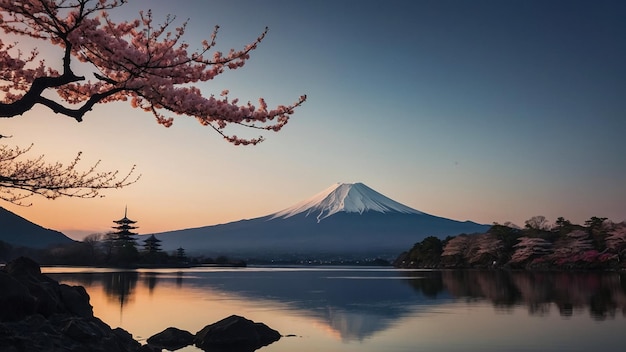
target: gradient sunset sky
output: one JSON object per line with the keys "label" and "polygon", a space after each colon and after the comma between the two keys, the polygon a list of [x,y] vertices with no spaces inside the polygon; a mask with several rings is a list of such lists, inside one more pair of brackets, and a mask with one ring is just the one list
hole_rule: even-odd
{"label": "gradient sunset sky", "polygon": [[[245,66],[200,86],[208,96],[229,89],[231,97],[254,102],[263,96],[270,107],[294,102],[303,93],[309,98],[280,133],[265,133],[266,141],[255,147],[232,146],[211,130],[188,118],[177,118],[170,129],[157,125],[152,115],[131,108],[126,102],[98,106],[80,123],[38,107],[23,116],[0,121],[0,133],[15,136],[2,142],[25,147],[33,143],[32,157],[45,153],[47,160],[69,162],[82,150],[86,167],[101,158],[102,168],[128,171],[135,163],[142,179],[128,188],[103,192],[106,198],[49,200],[33,196],[31,208],[2,203],[4,207],[36,223],[77,238],[90,233],[109,231],[113,221],[124,216],[124,206],[143,234],[222,223],[271,214],[311,196],[337,182],[361,182],[395,200],[423,212],[453,219],[486,223],[511,221],[523,226],[525,219],[542,214],[552,222],[560,215],[578,224],[595,215],[618,221],[626,220],[626,1],[433,0],[391,1],[334,0],[192,1],[134,1],[111,13],[114,19],[130,19],[150,7],[159,23],[172,13],[179,24],[190,19],[185,39],[195,49],[219,24],[218,47],[223,51],[250,43],[268,26],[270,32]],[[46,61],[54,64],[62,51],[44,51]],[[259,136],[255,130],[236,134],[249,137]]]}

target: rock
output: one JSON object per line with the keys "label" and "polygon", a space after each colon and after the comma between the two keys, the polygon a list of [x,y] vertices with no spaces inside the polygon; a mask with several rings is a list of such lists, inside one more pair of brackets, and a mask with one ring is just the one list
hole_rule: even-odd
{"label": "rock", "polygon": [[254,323],[257,332],[259,336],[259,342],[262,344],[259,347],[265,346],[277,341],[281,338],[281,334],[277,331],[273,329],[262,323]]}
{"label": "rock", "polygon": [[98,331],[97,327],[89,322],[82,319],[77,319],[69,318],[65,326],[62,327],[61,332],[71,338],[78,341],[84,342],[88,341],[92,341],[102,337],[102,334]]}
{"label": "rock", "polygon": [[131,334],[120,328],[113,329],[99,319],[93,316],[93,309],[89,302],[89,297],[84,287],[64,285],[42,274],[38,264],[27,258],[21,257],[9,263],[0,270],[0,351],[19,352],[35,351],[40,352],[54,352],[58,351],[71,352],[137,352],[142,345],[133,339]]}
{"label": "rock", "polygon": [[[27,289],[29,295],[34,297],[35,303],[32,307],[23,311],[22,314],[32,314],[31,310],[46,317],[56,313],[65,313],[69,311],[63,303],[59,291],[59,283],[42,274],[38,264],[29,258],[24,257],[20,257],[6,264],[3,271],[18,282]],[[14,311],[18,307],[13,307]]]}
{"label": "rock", "polygon": [[80,286],[71,286],[64,284],[59,285],[59,290],[61,301],[70,312],[83,317],[93,317],[93,307],[90,305],[89,300],[90,298],[84,287]]}
{"label": "rock", "polygon": [[31,277],[35,278],[41,275],[41,271],[40,267],[36,262],[29,258],[25,257],[20,257],[8,263],[7,263],[4,269],[7,273],[15,277]]}
{"label": "rock", "polygon": [[176,350],[189,345],[193,344],[194,340],[194,335],[187,331],[178,329],[173,327],[168,327],[168,328],[154,335],[147,339],[147,343],[151,345],[169,350]]}
{"label": "rock", "polygon": [[280,333],[270,328],[266,325],[262,323],[256,323],[241,316],[233,315],[215,323],[208,325],[196,333],[194,341],[196,346],[206,351],[253,351],[259,348],[267,345],[280,339]]}
{"label": "rock", "polygon": [[146,345],[142,345],[138,351],[136,352],[162,352],[163,348],[159,347],[153,345],[147,344]]}
{"label": "rock", "polygon": [[149,338],[148,344],[143,346],[132,338],[131,334],[120,328],[114,329],[93,315],[93,309],[89,302],[89,296],[83,287],[61,284],[41,273],[39,265],[30,259],[21,257],[0,268],[0,352],[60,352],[155,352],[163,349],[176,350],[194,343],[203,350],[215,352],[251,352],[280,339],[281,335],[276,331],[261,323],[256,323],[242,317],[234,315],[205,327],[194,336],[190,332],[171,327]]}
{"label": "rock", "polygon": [[27,316],[35,313],[36,300],[34,296],[32,296],[26,286],[6,272],[0,271],[0,321],[16,321],[22,319]]}

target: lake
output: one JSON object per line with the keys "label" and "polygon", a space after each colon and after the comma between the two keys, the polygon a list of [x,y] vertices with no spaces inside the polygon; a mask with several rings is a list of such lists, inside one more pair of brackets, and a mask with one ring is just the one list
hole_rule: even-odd
{"label": "lake", "polygon": [[[259,350],[264,352],[363,351],[461,351],[466,352],[511,351],[623,351],[626,344],[626,273],[565,273],[486,271],[440,271],[361,267],[265,267],[225,268],[205,267],[178,269],[146,269],[122,271],[113,269],[66,267],[43,267],[42,271],[60,282],[84,286],[90,295],[95,315],[113,327],[121,327],[133,334],[134,338],[144,343],[147,338],[171,326],[195,333],[205,326],[233,314],[264,323],[284,335],[291,335]],[[201,351],[191,346],[177,351]]]}

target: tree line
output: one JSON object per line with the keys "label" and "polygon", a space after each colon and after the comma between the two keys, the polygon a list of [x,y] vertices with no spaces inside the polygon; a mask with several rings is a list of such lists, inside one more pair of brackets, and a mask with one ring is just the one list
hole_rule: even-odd
{"label": "tree line", "polygon": [[103,234],[97,233],[86,236],[83,240],[61,245],[57,245],[42,249],[14,246],[9,243],[0,240],[0,263],[9,261],[21,256],[30,257],[41,265],[62,265],[85,266],[114,267],[183,267],[206,264],[233,266],[245,266],[246,262],[224,256],[209,257],[201,256],[189,256],[183,247],[168,252],[161,249],[159,242],[148,239],[139,242],[133,237],[126,237],[112,232]]}
{"label": "tree line", "polygon": [[82,241],[76,241],[72,243],[52,246],[44,249],[39,249],[13,246],[8,243],[0,241],[0,261],[8,261],[20,256],[27,256],[35,259],[38,263],[48,265],[84,265],[121,267],[159,265],[182,265],[188,263],[188,259],[183,248],[170,253],[160,250],[158,243],[145,242],[140,246],[133,237],[121,237],[115,233],[98,234],[89,235]]}
{"label": "tree line", "polygon": [[615,223],[606,218],[593,216],[580,225],[560,217],[551,225],[544,216],[534,216],[526,221],[523,228],[508,223],[502,224],[494,223],[486,233],[476,234],[462,234],[441,239],[431,236],[416,244],[408,251],[401,254],[394,263],[395,267],[408,268],[493,268],[547,270],[595,269],[610,270],[626,269],[626,222]]}

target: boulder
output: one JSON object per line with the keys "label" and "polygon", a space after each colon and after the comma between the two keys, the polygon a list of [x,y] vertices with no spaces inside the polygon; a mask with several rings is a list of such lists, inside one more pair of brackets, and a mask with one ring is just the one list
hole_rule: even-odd
{"label": "boulder", "polygon": [[27,316],[35,313],[36,297],[32,296],[26,286],[6,272],[0,271],[0,321],[16,321],[24,318]]}
{"label": "boulder", "polygon": [[215,323],[206,326],[201,330],[196,333],[194,342],[197,347],[207,351],[253,351],[259,348],[279,340],[281,336],[279,332],[270,328],[266,325],[262,323],[256,323],[243,317],[235,315],[230,316]]}
{"label": "boulder", "polygon": [[4,268],[0,268],[0,351],[20,352],[27,351],[50,352],[62,351],[69,352],[137,352],[142,345],[133,339],[131,334],[120,328],[113,329],[99,319],[93,316],[93,309],[89,302],[89,297],[84,287],[64,285],[42,274],[39,265],[30,259],[22,257],[8,263]]}
{"label": "boulder", "polygon": [[[39,265],[31,259],[24,257],[20,257],[6,264],[3,271],[15,280],[17,280],[28,292],[28,296],[32,296],[35,302],[32,306],[22,312],[22,315],[32,314],[31,310],[38,314],[48,317],[56,313],[68,313],[68,308],[62,301],[60,293],[60,286],[58,282],[42,274]],[[87,295],[86,300],[88,305],[89,299]],[[12,307],[13,311],[19,307]],[[22,296],[26,298],[27,294]],[[20,312],[14,312],[19,315]]]}
{"label": "boulder", "polygon": [[169,350],[176,350],[189,345],[193,344],[194,340],[194,335],[187,331],[179,329],[172,327],[168,327],[168,328],[154,335],[147,339],[147,343],[153,346],[158,347]]}
{"label": "boulder", "polygon": [[64,284],[59,284],[59,292],[62,303],[69,312],[82,317],[93,317],[93,308],[89,302],[90,297],[83,286],[71,286]]}

